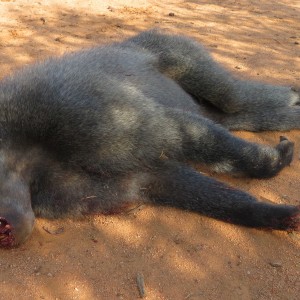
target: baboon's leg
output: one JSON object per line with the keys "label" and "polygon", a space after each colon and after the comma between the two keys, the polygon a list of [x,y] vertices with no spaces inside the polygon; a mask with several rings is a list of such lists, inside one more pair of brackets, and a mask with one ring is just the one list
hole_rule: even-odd
{"label": "baboon's leg", "polygon": [[163,116],[156,116],[156,123],[160,125],[155,131],[155,138],[151,138],[152,145],[159,149],[160,144],[163,152],[168,158],[179,161],[191,161],[204,163],[209,165],[217,171],[238,174],[243,174],[248,176],[261,178],[274,176],[285,166],[290,164],[293,154],[293,144],[283,137],[279,144],[274,148],[267,146],[251,143],[236,137],[222,127],[217,125],[209,120],[193,114],[179,112],[171,109],[166,109]]}
{"label": "baboon's leg", "polygon": [[241,112],[230,114],[225,113],[220,111],[212,110],[207,110],[207,116],[211,119],[222,125],[230,130],[239,130],[256,131],[281,130],[300,129],[300,106],[291,106],[289,107],[284,107],[276,109],[268,110],[269,109],[253,112]]}
{"label": "baboon's leg", "polygon": [[[83,208],[82,212],[86,214],[109,213],[116,213],[128,210],[137,202],[144,203],[152,203],[160,205],[174,207],[191,211],[224,221],[246,226],[250,227],[265,228],[283,230],[300,230],[300,208],[295,206],[280,205],[258,202],[255,198],[248,194],[205,176],[197,172],[190,167],[170,161],[162,161],[161,164],[154,169],[145,171],[128,173],[127,175],[114,178],[113,184],[110,179],[106,182],[101,180],[101,185],[106,186],[99,193],[99,197],[88,197],[82,201]],[[119,199],[116,201],[112,200],[115,198]]]}
{"label": "baboon's leg", "polygon": [[[137,198],[160,205],[174,207],[199,213],[210,217],[240,225],[251,227],[284,230],[300,230],[300,207],[265,203],[259,202],[252,196],[240,190],[235,189],[222,183],[198,173],[190,167],[168,161],[162,163],[161,167],[150,173],[131,175],[126,186],[126,190],[121,195],[126,195],[130,192],[133,198]],[[136,196],[132,193],[137,192]]]}
{"label": "baboon's leg", "polygon": [[156,31],[149,31],[140,34],[124,43],[136,45],[148,50],[158,57],[158,69],[163,73],[177,82],[182,88],[196,99],[206,100],[223,111],[230,113],[242,111],[253,111],[269,109],[280,107],[298,105],[300,102],[299,92],[288,87],[275,86],[252,81],[245,81],[235,78],[221,66],[214,61],[206,50],[201,45],[186,37],[162,34]]}

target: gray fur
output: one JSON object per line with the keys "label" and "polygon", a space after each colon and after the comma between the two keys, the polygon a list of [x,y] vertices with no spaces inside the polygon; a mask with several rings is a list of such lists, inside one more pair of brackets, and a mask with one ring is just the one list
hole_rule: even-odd
{"label": "gray fur", "polygon": [[[233,136],[225,129],[266,130],[284,130],[300,127],[299,93],[289,88],[238,80],[213,61],[201,45],[185,37],[168,35],[155,31],[149,31],[120,43],[87,50],[42,62],[26,68],[3,80],[0,85],[1,181],[7,183],[0,185],[0,245],[11,246],[24,240],[30,233],[34,217],[32,211],[38,216],[53,218],[71,216],[76,217],[93,213],[115,213],[137,201],[169,205],[194,211],[223,220],[252,227],[265,227],[284,230],[299,230],[299,208],[258,203],[254,197],[199,174],[185,163],[189,161],[206,163],[218,171],[260,178],[273,176],[292,161],[293,144],[283,137],[275,148],[251,143]],[[20,220],[26,229],[20,235]]]}

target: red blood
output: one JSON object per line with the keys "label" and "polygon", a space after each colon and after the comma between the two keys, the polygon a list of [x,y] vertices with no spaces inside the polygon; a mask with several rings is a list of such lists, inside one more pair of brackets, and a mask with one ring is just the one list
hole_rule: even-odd
{"label": "red blood", "polygon": [[0,217],[0,246],[3,247],[10,247],[14,245],[15,239],[12,232],[12,227],[5,218]]}

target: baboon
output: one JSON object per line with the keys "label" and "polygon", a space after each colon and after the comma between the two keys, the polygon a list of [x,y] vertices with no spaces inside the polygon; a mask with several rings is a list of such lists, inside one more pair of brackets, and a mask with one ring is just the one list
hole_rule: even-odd
{"label": "baboon", "polygon": [[166,34],[157,30],[145,32],[121,42],[68,54],[59,58],[52,58],[25,68],[1,80],[0,88],[0,246],[12,247],[24,241],[31,233],[35,217],[55,218],[68,217],[78,218],[83,215],[118,213],[137,202],[177,207],[236,224],[250,227],[280,230],[300,230],[300,207],[259,202],[252,196],[197,172],[189,163],[204,163],[215,171],[258,178],[267,178],[275,175],[283,168],[291,163],[293,155],[293,143],[282,136],[277,146],[273,147],[248,142],[231,134],[228,130],[247,130],[251,131],[300,129],[300,98],[298,89],[237,79],[214,61],[204,47],[187,37]]}

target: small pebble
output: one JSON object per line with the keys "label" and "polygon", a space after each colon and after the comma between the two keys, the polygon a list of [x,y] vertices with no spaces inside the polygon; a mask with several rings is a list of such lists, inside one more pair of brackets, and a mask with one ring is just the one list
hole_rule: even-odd
{"label": "small pebble", "polygon": [[282,267],[282,263],[278,262],[270,262],[269,264],[273,267],[277,268]]}

